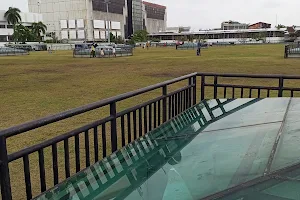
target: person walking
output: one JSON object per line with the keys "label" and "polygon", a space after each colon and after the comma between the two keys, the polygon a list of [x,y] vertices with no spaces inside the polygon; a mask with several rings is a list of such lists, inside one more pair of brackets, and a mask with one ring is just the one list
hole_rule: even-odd
{"label": "person walking", "polygon": [[197,56],[201,56],[201,44],[199,40],[198,45],[197,52]]}
{"label": "person walking", "polygon": [[96,56],[95,52],[95,48],[94,44],[92,44],[91,49],[91,55],[94,59]]}
{"label": "person walking", "polygon": [[100,53],[101,58],[104,58],[105,54],[104,53],[104,49],[102,47]]}
{"label": "person walking", "polygon": [[113,52],[113,56],[116,57],[116,47],[114,45],[112,52]]}

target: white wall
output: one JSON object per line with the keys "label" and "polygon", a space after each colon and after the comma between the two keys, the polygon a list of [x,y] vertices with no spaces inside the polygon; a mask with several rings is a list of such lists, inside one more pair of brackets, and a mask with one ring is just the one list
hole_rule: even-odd
{"label": "white wall", "polygon": [[160,20],[148,18],[146,18],[145,21],[146,28],[149,34],[150,33],[155,33],[162,32],[166,30],[165,22],[164,20]]}
{"label": "white wall", "polygon": [[[90,8],[91,4],[91,0],[28,0],[29,12],[35,12],[43,14],[43,19],[48,28],[47,32],[55,32],[57,37],[61,40],[61,32],[62,30],[60,26],[60,20],[71,20],[84,19],[85,29],[87,34],[90,24],[87,20],[87,12]],[[92,33],[90,33],[89,37],[91,37]],[[40,4],[37,3],[40,2]]]}
{"label": "white wall", "polygon": [[[106,21],[106,19],[107,19],[111,22],[113,22],[114,26],[118,22],[120,23],[120,27],[111,27],[111,31],[113,32],[117,32],[117,31],[121,32],[123,38],[125,35],[125,29],[124,27],[126,23],[123,15],[113,13],[109,13],[107,18],[107,12],[93,11],[93,16],[94,20],[97,20]],[[105,31],[105,29],[101,28],[95,28],[95,31]]]}
{"label": "white wall", "polygon": [[[60,24],[61,20],[78,20],[83,19],[84,23],[84,27],[76,27],[75,30],[77,30],[77,40],[78,38],[78,31],[82,32],[83,29],[85,33],[85,38],[90,41],[94,40],[94,31],[100,32],[100,29],[94,29],[93,24],[93,20],[106,20],[107,17],[105,12],[95,11],[92,10],[92,0],[28,0],[29,10],[32,12],[39,12],[43,14],[44,22],[48,28],[47,32],[55,32],[57,37],[62,40],[62,33],[68,32],[70,37],[70,31],[74,31],[74,28],[62,28]],[[120,29],[114,31],[120,31],[124,37],[124,25],[126,24],[124,15],[110,13],[108,17],[109,21],[120,22]],[[38,2],[40,2],[40,6],[38,6]],[[124,9],[125,14],[126,9]]]}

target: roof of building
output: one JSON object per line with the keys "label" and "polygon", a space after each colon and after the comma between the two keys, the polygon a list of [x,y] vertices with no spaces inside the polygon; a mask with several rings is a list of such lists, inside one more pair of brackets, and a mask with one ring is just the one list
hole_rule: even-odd
{"label": "roof of building", "polygon": [[272,25],[270,23],[262,22],[258,22],[250,25],[248,26],[252,26],[258,24],[265,24]]}
{"label": "roof of building", "polygon": [[166,9],[166,6],[161,5],[149,2],[145,1],[143,1],[143,4],[156,8]]}
{"label": "roof of building", "polygon": [[233,33],[238,33],[249,32],[247,33],[256,32],[262,32],[271,31],[278,32],[282,32],[286,31],[286,28],[279,29],[275,28],[270,28],[266,29],[248,29],[230,30],[203,30],[194,32],[190,32],[174,33],[166,33],[160,32],[162,33],[158,33],[148,34],[153,36],[158,35],[185,35],[202,34],[216,34]]}

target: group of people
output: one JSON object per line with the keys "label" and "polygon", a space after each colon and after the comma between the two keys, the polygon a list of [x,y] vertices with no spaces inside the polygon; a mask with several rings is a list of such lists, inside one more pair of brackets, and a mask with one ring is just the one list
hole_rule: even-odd
{"label": "group of people", "polygon": [[[91,46],[91,57],[95,58],[96,56],[96,49],[98,46],[97,44],[93,43]],[[105,57],[105,53],[103,48],[101,48],[100,51],[100,56],[101,58]],[[116,56],[116,48],[117,47],[113,46],[112,53],[115,58]]]}

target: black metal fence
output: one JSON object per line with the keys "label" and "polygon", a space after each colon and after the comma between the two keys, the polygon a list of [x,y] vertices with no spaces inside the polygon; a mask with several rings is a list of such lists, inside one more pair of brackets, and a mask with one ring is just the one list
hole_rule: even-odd
{"label": "black metal fence", "polygon": [[9,56],[24,55],[29,55],[29,52],[26,50],[19,49],[13,48],[6,48],[8,47],[1,48],[0,46],[0,56]]}
{"label": "black metal fence", "polygon": [[[23,176],[18,177],[18,186],[24,184],[26,191],[26,198],[29,199],[36,195],[32,187],[32,182],[39,185],[39,192],[43,192],[52,187],[60,182],[61,178],[65,179],[98,161],[102,158],[144,135],[182,112],[203,99],[222,98],[237,98],[250,97],[255,98],[272,97],[295,96],[297,92],[300,92],[300,88],[294,87],[292,85],[299,85],[300,76],[264,75],[224,74],[202,73],[194,73],[131,92],[107,99],[88,105],[51,116],[0,131],[0,173],[1,195],[3,200],[11,200],[13,192],[11,185],[12,169],[10,164],[19,161],[20,163],[21,172]],[[12,153],[8,152],[7,140],[30,131],[98,109],[106,106],[109,110],[109,115],[93,122],[65,133],[53,138]],[[161,94],[150,100],[124,110],[118,112],[117,103],[139,95],[148,94],[156,90],[161,90]],[[33,165],[38,166],[38,180],[32,178],[33,174],[30,168]],[[51,148],[51,156],[46,158],[45,149]],[[37,158],[34,162],[29,157],[36,154]],[[45,162],[50,160],[51,167],[45,165]],[[71,164],[71,156],[74,156],[74,165]],[[45,174],[51,169],[51,177]],[[59,158],[63,158],[63,163],[58,162]],[[70,140],[74,141],[74,145],[70,145]],[[173,90],[174,84],[178,87]],[[83,143],[83,149],[80,147]],[[51,178],[51,184],[48,183]],[[61,150],[58,146],[62,146]],[[19,182],[24,179],[24,182]]]}
{"label": "black metal fence", "polygon": [[[116,52],[117,53],[113,54],[113,49],[111,48],[107,48],[103,47],[103,51],[104,55],[101,55],[101,48],[96,48],[95,53],[95,57],[98,58],[104,58],[119,57],[132,56],[133,54],[133,48],[130,46],[125,46],[121,48],[116,48]],[[73,52],[73,57],[76,58],[92,57],[92,54],[90,49],[74,49]]]}
{"label": "black metal fence", "polygon": [[296,43],[298,44],[291,44],[285,45],[284,56],[284,58],[300,58],[300,43]]}

